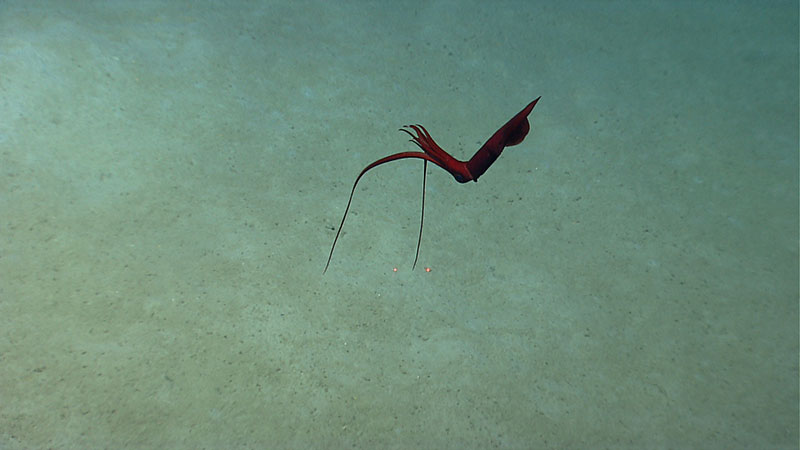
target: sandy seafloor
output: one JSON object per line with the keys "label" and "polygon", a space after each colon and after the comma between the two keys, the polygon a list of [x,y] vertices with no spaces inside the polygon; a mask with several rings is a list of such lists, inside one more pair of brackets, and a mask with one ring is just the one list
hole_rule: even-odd
{"label": "sandy seafloor", "polygon": [[[0,2],[0,448],[479,448],[798,448],[798,8],[796,2],[526,1],[67,2]],[[430,165],[420,266],[411,271],[418,231],[422,162],[409,160],[383,166],[363,177],[328,273],[321,273],[355,176],[365,165],[387,154],[417,149],[396,129],[408,123],[422,123],[442,147],[464,160],[504,122],[541,94],[526,141],[505,151],[478,183],[458,184],[444,171]]]}

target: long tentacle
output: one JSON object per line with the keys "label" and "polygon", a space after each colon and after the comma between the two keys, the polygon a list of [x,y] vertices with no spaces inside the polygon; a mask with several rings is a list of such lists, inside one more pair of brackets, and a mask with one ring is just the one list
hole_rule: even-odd
{"label": "long tentacle", "polygon": [[[427,160],[441,167],[440,163],[428,155],[423,153],[415,152],[401,152],[380,159],[366,166],[356,178],[350,193],[349,199],[340,224],[333,242],[323,273],[324,274],[329,266],[337,242],[341,232],[349,210],[357,184],[363,175],[370,170],[380,165],[396,160],[412,158],[422,159],[427,162]],[[418,255],[419,247],[416,251]]]}
{"label": "long tentacle", "polygon": [[421,243],[421,239],[422,235],[424,218],[425,200],[426,185],[427,171],[427,160],[424,161],[423,176],[422,197],[421,210],[420,227],[414,263],[413,262],[412,269],[413,271],[418,260]]}

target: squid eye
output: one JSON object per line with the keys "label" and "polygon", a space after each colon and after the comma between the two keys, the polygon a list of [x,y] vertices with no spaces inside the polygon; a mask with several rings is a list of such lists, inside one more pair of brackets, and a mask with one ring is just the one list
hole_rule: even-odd
{"label": "squid eye", "polygon": [[464,181],[464,180],[463,176],[459,174],[455,174],[454,177],[455,178],[457,182],[463,183]]}

